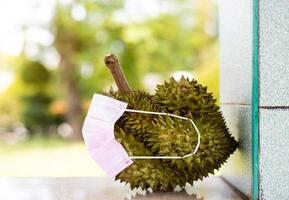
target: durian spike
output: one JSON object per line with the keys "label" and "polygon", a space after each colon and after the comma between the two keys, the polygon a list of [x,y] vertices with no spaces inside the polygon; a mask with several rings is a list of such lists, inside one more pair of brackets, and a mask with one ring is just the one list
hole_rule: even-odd
{"label": "durian spike", "polygon": [[123,72],[120,64],[118,59],[116,55],[112,54],[108,54],[107,56],[106,54],[104,61],[106,65],[110,70],[116,83],[118,88],[121,93],[127,93],[131,91],[128,83]]}

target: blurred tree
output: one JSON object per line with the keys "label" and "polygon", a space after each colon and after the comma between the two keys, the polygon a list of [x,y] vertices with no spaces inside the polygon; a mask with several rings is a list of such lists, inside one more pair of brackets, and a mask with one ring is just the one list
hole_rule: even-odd
{"label": "blurred tree", "polygon": [[[55,35],[55,40],[54,45],[60,56],[60,73],[63,83],[66,99],[68,106],[67,114],[66,114],[68,123],[71,125],[74,132],[72,138],[77,139],[83,138],[81,136],[82,120],[81,116],[82,110],[82,95],[79,87],[80,83],[79,69],[78,64],[83,61],[87,62],[91,62],[89,54],[94,51],[98,51],[100,47],[97,48],[97,43],[95,37],[96,31],[96,27],[89,23],[90,19],[100,8],[107,12],[104,16],[110,17],[110,12],[115,9],[112,4],[110,8],[104,5],[106,4],[100,2],[98,3],[83,0],[67,6],[61,5],[57,5],[56,12],[53,23],[53,27]],[[77,7],[79,9],[83,9],[84,14],[83,18],[88,17],[85,21],[79,20],[77,16],[73,16],[73,10]],[[93,61],[96,58],[92,58]]]}
{"label": "blurred tree", "polygon": [[[23,97],[23,118],[30,116],[33,118],[24,120],[30,126],[37,123],[36,119],[43,119],[43,125],[53,123],[47,114],[49,106],[53,107],[53,113],[66,114],[66,120],[72,127],[74,131],[73,138],[77,139],[81,138],[81,129],[84,112],[83,107],[87,107],[93,93],[108,90],[114,83],[109,71],[105,67],[103,61],[104,55],[111,52],[117,54],[120,58],[124,72],[132,88],[139,89],[145,89],[147,84],[144,80],[145,75],[149,73],[157,74],[161,79],[166,79],[175,71],[188,71],[195,75],[214,93],[218,95],[217,44],[217,17],[215,0],[167,0],[159,2],[159,11],[150,16],[140,17],[146,12],[142,12],[142,8],[134,8],[140,10],[139,16],[131,17],[129,13],[132,0],[108,0],[104,1],[86,0],[73,0],[65,2],[57,1],[53,20],[41,28],[50,32],[54,37],[54,43],[49,46],[42,46],[38,48],[40,56],[32,58],[40,62],[30,62],[30,67],[23,63],[26,58],[21,58],[21,78],[17,79],[10,92]],[[57,51],[60,61],[55,70],[47,70],[50,66],[42,66],[43,60],[46,56],[47,49]]]}
{"label": "blurred tree", "polygon": [[[54,19],[51,26],[55,36],[55,41],[54,45],[60,56],[60,71],[68,107],[67,114],[67,119],[75,132],[74,137],[81,138],[82,114],[82,105],[83,99],[91,98],[93,92],[106,90],[113,81],[103,63],[103,56],[110,51],[116,53],[120,56],[124,71],[132,88],[144,88],[143,75],[149,72],[158,73],[165,79],[175,70],[192,70],[203,64],[203,58],[216,43],[216,36],[211,26],[215,23],[215,16],[213,12],[214,8],[210,10],[208,8],[213,7],[210,0],[205,2],[199,1],[171,1],[176,8],[173,12],[165,12],[141,21],[136,21],[128,19],[126,22],[120,21],[117,14],[122,8],[124,1],[111,1],[107,2],[101,1],[97,2],[89,0],[79,0],[67,5],[57,5]],[[77,14],[76,9],[83,12]]]}
{"label": "blurred tree", "polygon": [[19,61],[20,75],[20,80],[24,86],[21,87],[25,88],[26,92],[22,92],[21,98],[23,107],[22,112],[22,121],[28,130],[31,135],[38,133],[45,135],[49,134],[49,129],[53,124],[57,124],[61,122],[61,116],[53,115],[50,111],[50,105],[53,99],[52,98],[48,91],[48,87],[50,86],[50,72],[39,62],[35,61],[31,61],[23,55]]}

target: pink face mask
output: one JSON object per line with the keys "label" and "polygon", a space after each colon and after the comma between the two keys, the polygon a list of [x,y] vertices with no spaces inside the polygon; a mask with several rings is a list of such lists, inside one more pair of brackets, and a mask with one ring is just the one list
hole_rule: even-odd
{"label": "pink face mask", "polygon": [[[137,110],[126,109],[128,104],[124,102],[105,96],[97,94],[94,94],[91,104],[89,108],[88,113],[84,122],[83,128],[82,132],[85,143],[91,156],[101,168],[105,171],[108,176],[114,177],[120,172],[133,163],[132,159],[182,159],[194,155],[197,151],[199,147],[200,143],[200,135],[199,131],[194,123],[191,119],[167,113],[153,112]],[[167,115],[181,119],[188,120],[191,122],[197,133],[198,137],[198,142],[193,153],[183,156],[135,156],[129,157],[127,153],[123,147],[120,143],[116,141],[114,134],[114,125],[116,121],[120,118],[125,111],[128,112],[135,112],[144,114],[163,115]]]}

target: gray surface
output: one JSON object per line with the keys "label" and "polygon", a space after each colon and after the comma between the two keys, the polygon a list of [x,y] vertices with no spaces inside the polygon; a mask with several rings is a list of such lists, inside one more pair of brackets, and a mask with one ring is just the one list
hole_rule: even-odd
{"label": "gray surface", "polygon": [[281,0],[260,0],[260,26],[259,30],[260,40],[260,53],[259,57],[260,63],[259,69],[260,91],[260,106],[264,108],[260,110],[260,120],[259,124],[260,130],[259,134],[260,142],[259,166],[260,176],[260,191],[259,193],[260,199],[271,200],[276,199],[285,200],[289,199],[289,150],[288,146],[289,142],[289,110],[285,107],[289,105],[289,11],[289,1]]}
{"label": "gray surface", "polygon": [[251,79],[252,59],[252,4],[251,0],[219,0],[219,33],[220,55],[220,89],[221,93],[220,98],[220,102],[225,103],[230,103],[251,104],[251,88],[252,83]]}
{"label": "gray surface", "polygon": [[278,106],[283,105],[289,106],[289,0],[260,0],[260,48],[260,106]]}
{"label": "gray surface", "polygon": [[289,142],[289,110],[270,110],[260,109],[260,173],[260,195],[261,199],[268,200],[289,200],[289,150],[288,146]]}
{"label": "gray surface", "polygon": [[251,150],[251,106],[226,105],[222,105],[221,107],[223,114],[225,118],[230,131],[234,136],[239,143],[239,147],[235,153],[231,155],[226,164],[222,167],[221,171],[223,177],[247,196],[250,196],[251,190],[251,167],[252,163],[251,156],[252,151]]}
{"label": "gray surface", "polygon": [[219,30],[220,56],[220,103],[226,121],[231,133],[237,138],[240,148],[229,158],[228,162],[222,168],[222,174],[224,178],[247,196],[251,196],[251,128],[252,124],[251,119],[251,113],[252,65],[252,10],[252,0],[233,0],[229,1],[223,0],[219,0],[219,19],[220,23]]}
{"label": "gray surface", "polygon": [[186,192],[172,193],[160,193],[146,194],[142,191],[138,190],[131,191],[129,186],[114,181],[108,178],[0,178],[0,199],[15,200],[120,200],[124,199],[139,200],[202,200],[200,199],[209,200],[242,200],[220,177],[205,178],[203,182],[198,182],[192,187],[187,187]]}

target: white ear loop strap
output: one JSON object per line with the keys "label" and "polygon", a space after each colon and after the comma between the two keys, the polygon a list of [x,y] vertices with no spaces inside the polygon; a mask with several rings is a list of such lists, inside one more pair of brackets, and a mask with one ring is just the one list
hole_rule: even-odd
{"label": "white ear loop strap", "polygon": [[182,159],[186,158],[190,156],[193,156],[197,152],[200,145],[200,133],[197,127],[193,121],[193,120],[188,118],[172,114],[169,113],[159,112],[144,111],[140,110],[127,109],[124,111],[128,112],[132,112],[145,114],[160,115],[170,116],[173,117],[185,120],[189,120],[192,124],[197,133],[198,138],[196,147],[195,148],[194,152],[183,156],[130,156],[131,159]]}

